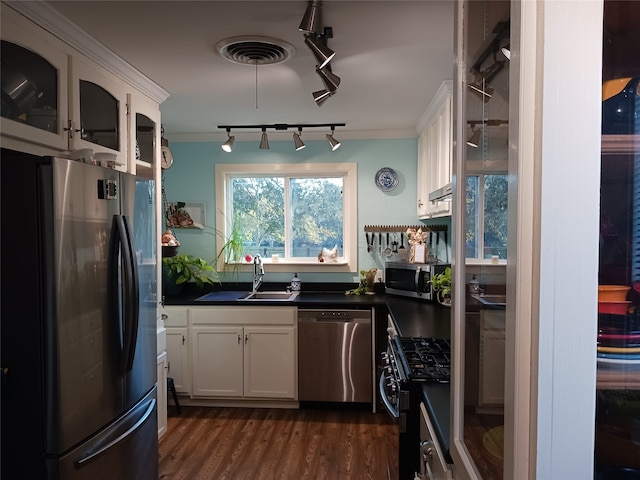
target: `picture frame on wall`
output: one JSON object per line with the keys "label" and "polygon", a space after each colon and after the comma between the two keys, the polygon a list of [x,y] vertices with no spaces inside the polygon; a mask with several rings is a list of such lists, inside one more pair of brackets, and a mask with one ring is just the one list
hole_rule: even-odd
{"label": "picture frame on wall", "polygon": [[206,216],[205,203],[201,202],[167,202],[165,208],[165,219],[167,228],[204,229]]}

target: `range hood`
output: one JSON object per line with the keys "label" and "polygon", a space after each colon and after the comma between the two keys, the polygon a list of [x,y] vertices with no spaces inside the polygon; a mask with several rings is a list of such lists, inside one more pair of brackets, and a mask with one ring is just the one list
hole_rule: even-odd
{"label": "range hood", "polygon": [[452,201],[452,192],[453,190],[452,183],[450,183],[430,193],[428,197],[430,202],[447,201]]}

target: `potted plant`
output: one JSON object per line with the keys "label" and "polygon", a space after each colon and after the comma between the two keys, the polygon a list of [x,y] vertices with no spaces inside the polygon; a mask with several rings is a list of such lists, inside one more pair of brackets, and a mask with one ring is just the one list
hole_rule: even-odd
{"label": "potted plant", "polygon": [[450,267],[446,267],[444,271],[441,273],[434,275],[431,281],[432,287],[436,293],[438,302],[444,305],[451,305],[451,279],[452,273]]}
{"label": "potted plant", "polygon": [[163,290],[165,294],[172,295],[178,294],[186,283],[192,282],[196,284],[198,288],[202,288],[206,285],[213,285],[215,282],[220,283],[218,274],[214,267],[201,258],[185,254],[179,254],[177,255],[163,258]]}

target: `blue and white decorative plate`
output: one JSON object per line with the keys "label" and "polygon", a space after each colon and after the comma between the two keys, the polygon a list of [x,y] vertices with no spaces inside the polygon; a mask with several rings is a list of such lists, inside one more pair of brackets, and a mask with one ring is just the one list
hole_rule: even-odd
{"label": "blue and white decorative plate", "polygon": [[375,183],[379,189],[385,192],[393,190],[398,184],[398,178],[397,174],[392,168],[384,167],[377,171],[375,175]]}

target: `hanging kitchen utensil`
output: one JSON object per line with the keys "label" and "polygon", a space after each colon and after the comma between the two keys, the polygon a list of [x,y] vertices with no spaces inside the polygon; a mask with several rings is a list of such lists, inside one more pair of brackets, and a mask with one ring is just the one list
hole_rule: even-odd
{"label": "hanging kitchen utensil", "polygon": [[389,242],[390,236],[389,238],[389,234],[387,231],[386,238],[386,247],[384,251],[384,255],[387,257],[389,257],[392,255],[392,251],[389,245],[390,245],[390,240]]}
{"label": "hanging kitchen utensil", "polygon": [[444,232],[445,256],[445,263],[449,264],[448,247],[448,233],[446,229]]}
{"label": "hanging kitchen utensil", "polygon": [[367,252],[370,253],[372,252],[373,246],[373,241],[371,237],[373,237],[373,234],[366,233],[367,247]]}
{"label": "hanging kitchen utensil", "polygon": [[398,246],[397,237],[397,233],[394,233],[393,236],[392,249],[393,253],[398,253]]}
{"label": "hanging kitchen utensil", "polygon": [[436,243],[434,256],[434,260],[436,264],[439,263],[439,231],[436,231]]}
{"label": "hanging kitchen utensil", "polygon": [[404,244],[404,234],[402,233],[400,234],[401,242],[398,252],[398,256],[399,260],[404,261],[406,261],[408,256],[408,252],[405,247]]}
{"label": "hanging kitchen utensil", "polygon": [[382,233],[379,233],[378,239],[379,243],[378,251],[379,255],[382,255]]}

